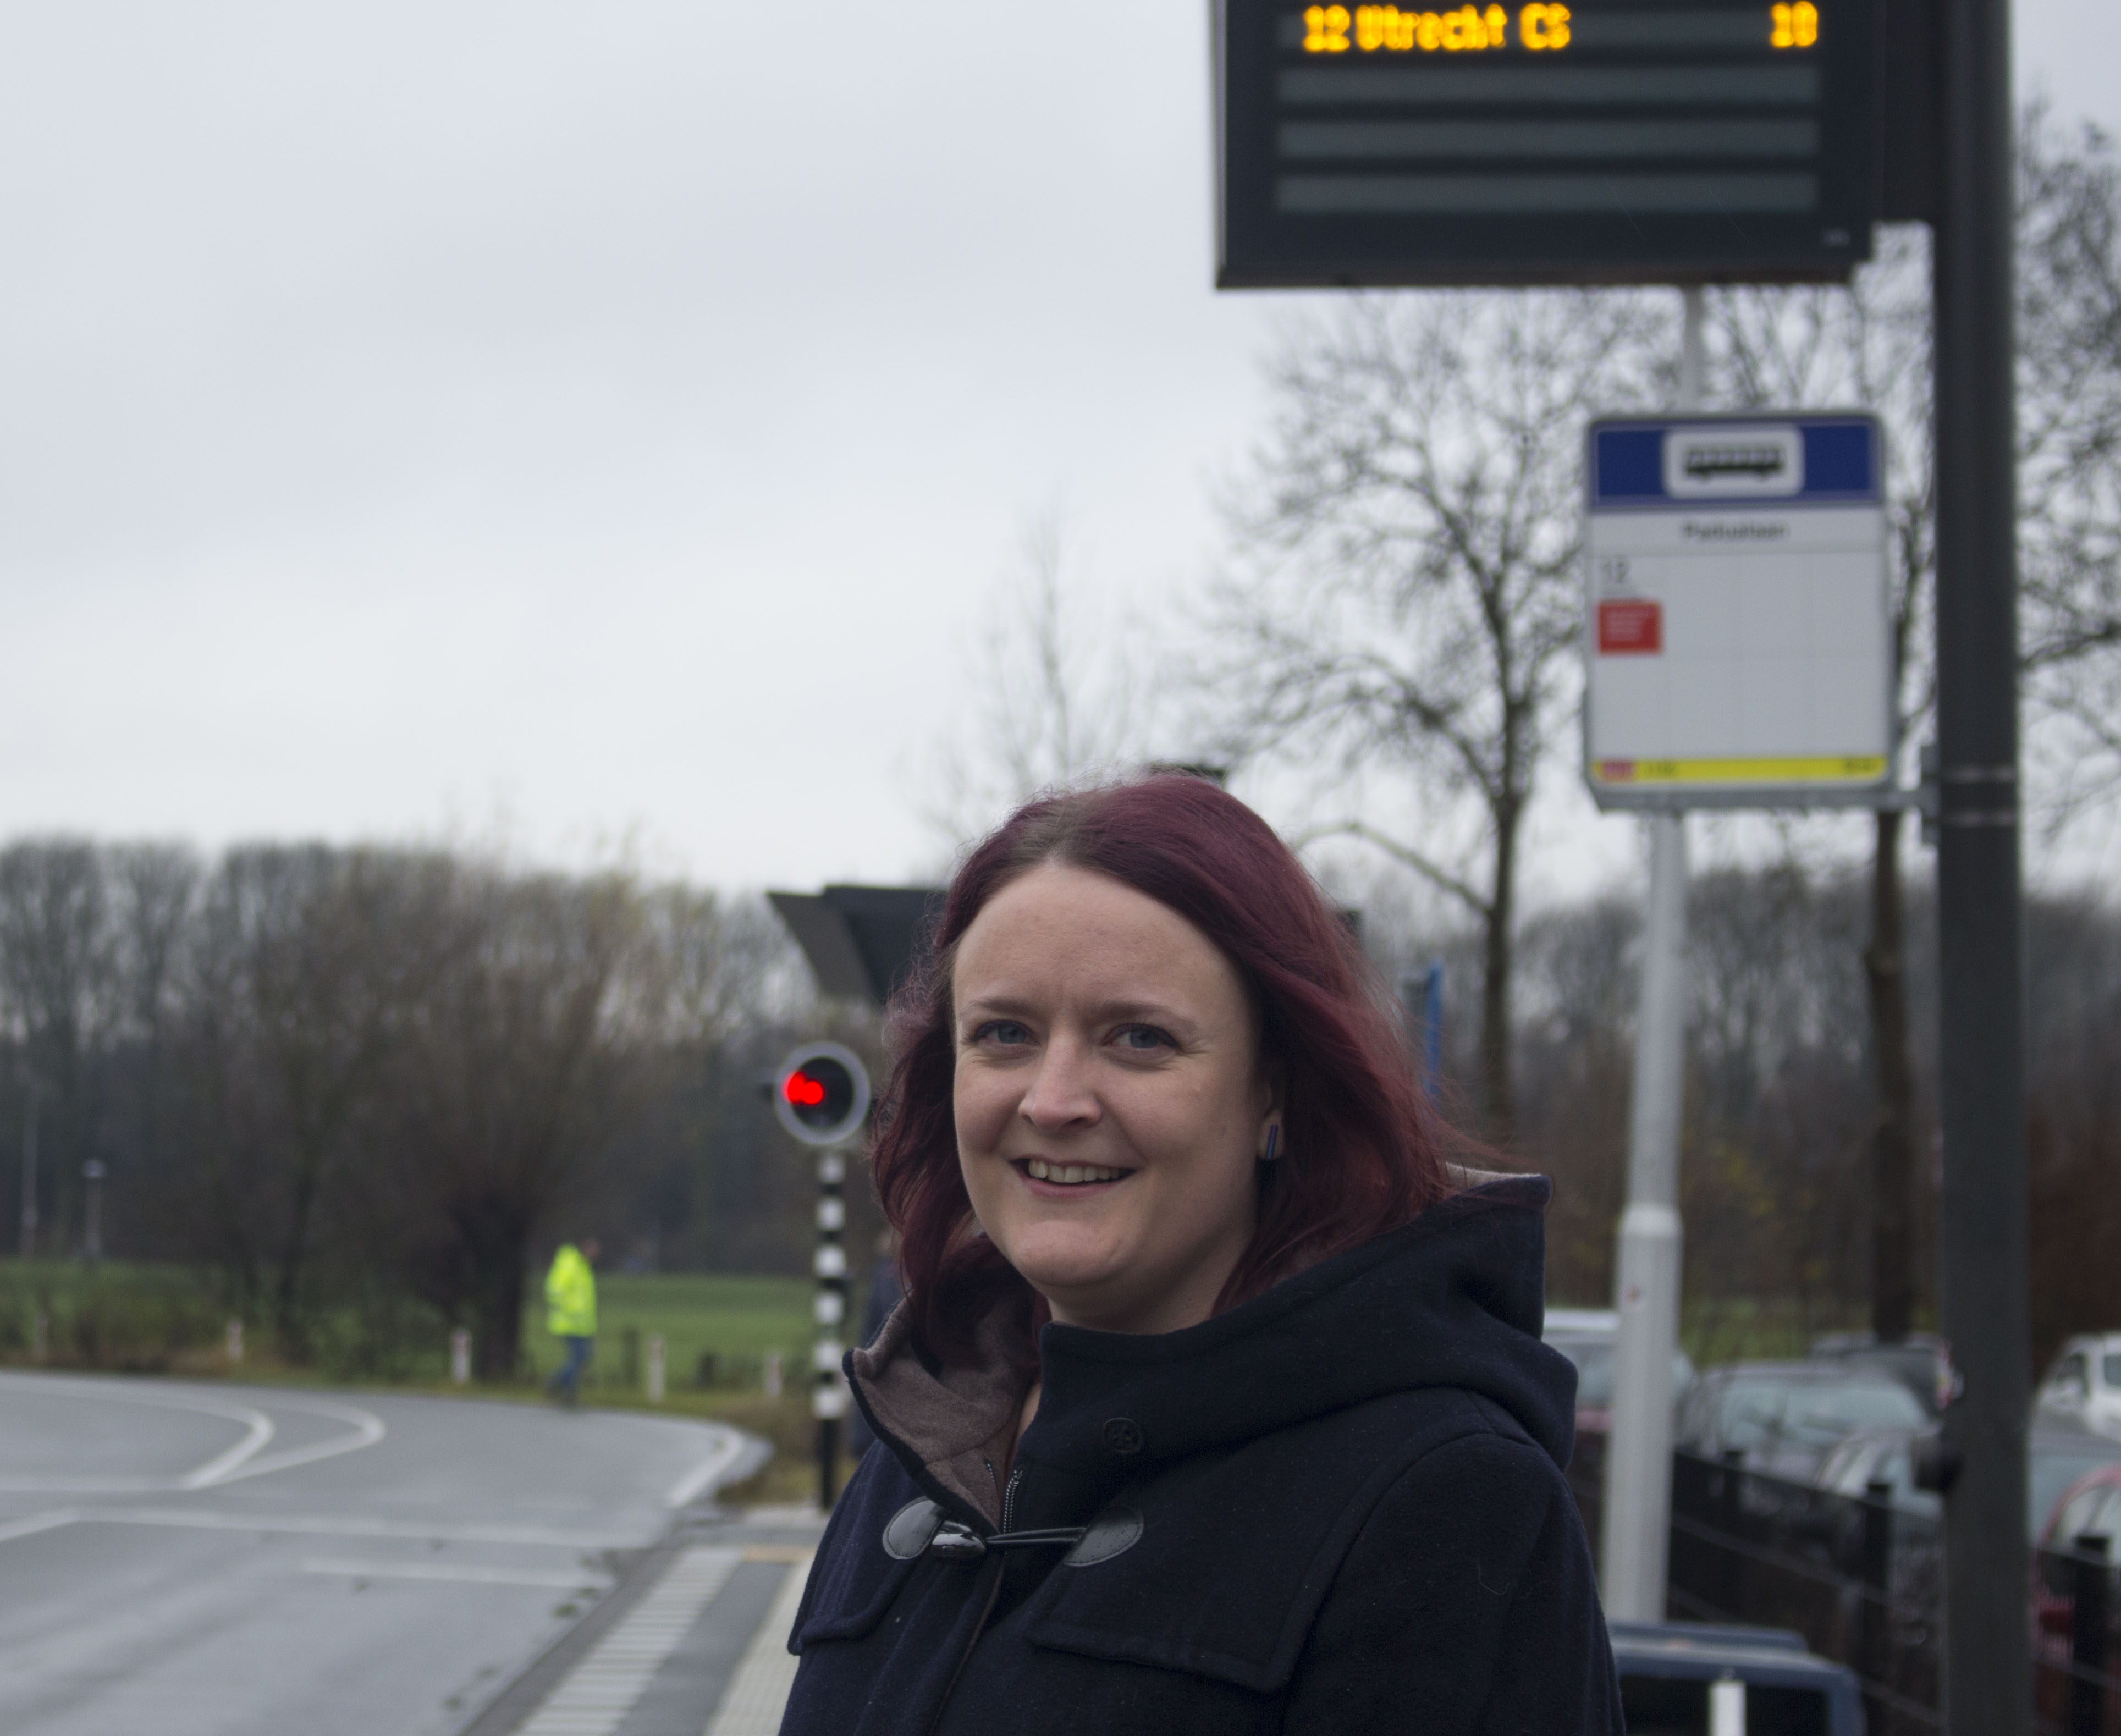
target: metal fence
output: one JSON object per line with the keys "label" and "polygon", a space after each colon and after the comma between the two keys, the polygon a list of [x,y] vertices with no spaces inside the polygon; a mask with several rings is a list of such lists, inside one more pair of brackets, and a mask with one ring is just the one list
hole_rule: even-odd
{"label": "metal fence", "polygon": [[[1870,1736],[1921,1736],[1945,1729],[1941,1704],[1944,1582],[1941,1529],[1936,1516],[1893,1503],[1889,1486],[1875,1485],[1864,1498],[1845,1496],[1682,1452],[1674,1454],[1667,1610],[1671,1619],[1736,1622],[1796,1630],[1816,1653],[1850,1666],[1862,1681]],[[2028,1633],[2035,1652],[2035,1726],[2045,1736],[2121,1736],[2121,1633],[2115,1626],[2121,1610],[2108,1538],[2087,1536],[2067,1552],[2038,1552],[2028,1592]],[[1569,1473],[1591,1536],[1598,1538],[1600,1464],[1595,1440]]]}

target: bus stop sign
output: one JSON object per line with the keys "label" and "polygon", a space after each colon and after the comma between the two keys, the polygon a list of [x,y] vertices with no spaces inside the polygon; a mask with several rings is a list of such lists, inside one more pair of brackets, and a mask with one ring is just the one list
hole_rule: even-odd
{"label": "bus stop sign", "polygon": [[1585,772],[1593,798],[1604,808],[1872,806],[1893,779],[1895,723],[1880,427],[1872,416],[1788,414],[1600,420],[1588,432],[1585,615]]}

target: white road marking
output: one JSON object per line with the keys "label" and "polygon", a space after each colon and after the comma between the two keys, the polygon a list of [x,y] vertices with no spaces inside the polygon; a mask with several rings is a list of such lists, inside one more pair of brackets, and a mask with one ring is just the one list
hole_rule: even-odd
{"label": "white road marking", "polygon": [[807,1580],[812,1559],[808,1556],[790,1566],[779,1593],[739,1664],[704,1736],[776,1736],[795,1678],[798,1660],[785,1646]]}
{"label": "white road marking", "polygon": [[0,1375],[0,1384],[40,1394],[176,1410],[240,1423],[246,1430],[245,1438],[186,1474],[175,1478],[38,1478],[0,1479],[0,1492],[137,1493],[169,1489],[189,1491],[228,1479],[272,1440],[276,1429],[269,1417],[254,1407],[185,1390],[150,1388],[118,1381],[82,1381],[45,1375]]}
{"label": "white road marking", "polygon": [[689,1472],[674,1486],[664,1498],[666,1506],[674,1509],[688,1505],[716,1481],[734,1464],[748,1445],[745,1437],[734,1430],[711,1424],[720,1438],[708,1458]]}
{"label": "white road marking", "polygon": [[320,1416],[350,1424],[355,1431],[350,1435],[267,1455],[247,1464],[231,1464],[208,1477],[197,1472],[180,1486],[187,1488],[214,1486],[287,1469],[363,1449],[383,1440],[389,1431],[381,1419],[365,1410],[327,1400],[313,1398],[287,1399],[276,1396],[263,1402],[301,1414]]}
{"label": "white road marking", "polygon": [[259,1407],[184,1388],[161,1388],[116,1381],[69,1380],[61,1376],[0,1374],[0,1385],[50,1395],[173,1409],[242,1423],[245,1438],[185,1474],[173,1477],[42,1477],[0,1479],[0,1493],[142,1494],[201,1490],[310,1463],[375,1444],[387,1436],[386,1425],[371,1412],[333,1401],[305,1397],[259,1396],[258,1404],[301,1415],[321,1416],[351,1426],[352,1434],[298,1448],[264,1454],[277,1430],[270,1416]]}
{"label": "white road marking", "polygon": [[207,1529],[562,1547],[585,1549],[638,1548],[650,1547],[658,1540],[656,1533],[578,1532],[521,1526],[487,1526],[381,1520],[319,1514],[289,1515],[219,1512],[209,1510],[110,1508],[76,1510],[73,1515],[82,1520]]}
{"label": "white road marking", "polygon": [[763,1528],[823,1529],[827,1518],[813,1502],[805,1503],[758,1505],[742,1510],[745,1524]]}
{"label": "white road marking", "polygon": [[562,1680],[519,1731],[517,1736],[607,1736],[617,1729],[712,1598],[721,1589],[740,1558],[741,1551],[725,1547],[692,1547],[681,1552],[654,1588]]}
{"label": "white road marking", "polygon": [[313,1558],[301,1562],[302,1573],[368,1579],[385,1579],[514,1586],[535,1586],[589,1591],[607,1589],[613,1581],[608,1575],[590,1570],[574,1572],[384,1559]]}
{"label": "white road marking", "polygon": [[76,1510],[64,1508],[0,1524],[0,1542],[62,1528],[77,1522],[82,1515]]}

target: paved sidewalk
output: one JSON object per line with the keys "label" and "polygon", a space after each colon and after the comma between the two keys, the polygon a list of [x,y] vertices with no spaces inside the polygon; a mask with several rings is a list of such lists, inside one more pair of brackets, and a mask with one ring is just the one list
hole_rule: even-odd
{"label": "paved sidewalk", "polygon": [[465,1728],[461,1736],[775,1736],[796,1663],[785,1646],[823,1522],[798,1510],[762,1510],[732,1519],[702,1514],[644,1559],[596,1613]]}

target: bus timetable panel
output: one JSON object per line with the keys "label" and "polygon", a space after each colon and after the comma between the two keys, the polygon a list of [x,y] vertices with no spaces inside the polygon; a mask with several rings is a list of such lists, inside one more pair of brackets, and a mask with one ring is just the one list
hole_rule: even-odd
{"label": "bus timetable panel", "polygon": [[1219,287],[1842,280],[1869,254],[1879,184],[1873,0],[1578,0],[1560,3],[1461,3],[1444,11],[1373,5],[1297,7],[1284,0],[1219,0],[1216,17],[1219,193]]}

